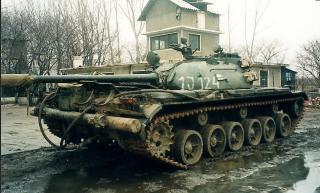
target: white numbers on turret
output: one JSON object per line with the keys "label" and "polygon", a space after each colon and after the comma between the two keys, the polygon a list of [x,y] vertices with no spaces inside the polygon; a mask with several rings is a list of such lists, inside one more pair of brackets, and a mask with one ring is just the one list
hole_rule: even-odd
{"label": "white numbers on turret", "polygon": [[[184,90],[201,89],[201,90],[210,89],[215,88],[213,87],[219,88],[219,83],[217,80],[216,76],[210,77],[201,77],[197,78],[196,82],[195,83],[195,78],[191,76],[187,76],[185,77],[183,76],[178,79],[180,82],[181,80],[181,89]],[[196,88],[195,89],[195,85],[197,87],[198,84],[200,84],[200,88]]]}
{"label": "white numbers on turret", "polygon": [[185,76],[187,77],[183,77],[179,78],[179,81],[181,81],[181,89],[184,90],[190,90],[194,89],[195,82],[194,81],[194,77],[190,76]]}

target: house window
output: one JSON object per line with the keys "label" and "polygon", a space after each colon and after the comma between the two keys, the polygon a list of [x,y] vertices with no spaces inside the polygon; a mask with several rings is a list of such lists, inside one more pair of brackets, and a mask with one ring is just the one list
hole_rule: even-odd
{"label": "house window", "polygon": [[193,34],[189,34],[189,44],[191,45],[191,49],[194,50],[198,49],[196,50],[200,51],[200,35]]}
{"label": "house window", "polygon": [[268,71],[264,70],[260,70],[260,87],[268,87],[268,75],[269,77],[268,73],[269,75]]}
{"label": "house window", "polygon": [[289,82],[287,81],[292,81],[292,73],[288,72],[287,71],[285,75],[286,77],[286,81]]}
{"label": "house window", "polygon": [[177,33],[172,33],[174,34],[169,34],[163,35],[152,37],[150,38],[151,48],[152,51],[156,50],[167,49],[168,49],[170,44],[177,44],[178,42],[178,37]]}

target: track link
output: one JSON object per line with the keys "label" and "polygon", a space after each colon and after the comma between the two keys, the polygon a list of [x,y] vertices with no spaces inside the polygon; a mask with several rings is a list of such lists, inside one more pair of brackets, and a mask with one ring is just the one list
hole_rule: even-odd
{"label": "track link", "polygon": [[[181,112],[175,112],[164,115],[156,116],[151,122],[147,129],[149,129],[151,125],[154,125],[160,122],[164,122],[182,118],[195,115],[201,113],[235,109],[243,107],[253,107],[269,105],[298,100],[303,100],[303,97],[297,97],[293,98],[283,99],[258,102],[232,104],[228,105],[214,106],[205,107],[192,109],[185,111]],[[155,153],[151,145],[146,141],[127,141],[127,148],[128,150],[141,155],[171,166],[182,169],[187,169],[188,167],[187,165],[180,163],[168,156],[160,156]],[[292,119],[292,125],[291,130],[293,131],[297,126],[299,122],[303,116],[303,109],[298,118]]]}

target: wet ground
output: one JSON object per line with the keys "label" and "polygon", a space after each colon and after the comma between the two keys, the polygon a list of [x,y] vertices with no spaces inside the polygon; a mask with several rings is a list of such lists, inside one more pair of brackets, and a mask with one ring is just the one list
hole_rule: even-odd
{"label": "wet ground", "polygon": [[16,107],[1,108],[1,192],[64,192],[68,193],[89,192],[173,192],[181,193],[188,192],[218,192],[226,192],[230,193],[243,192],[254,193],[258,192],[281,193],[320,193],[320,110],[305,112],[304,118],[293,135],[287,139],[279,139],[270,145],[261,144],[258,148],[245,148],[240,153],[230,154],[220,159],[204,159],[196,166],[186,171],[169,169],[135,155],[124,152],[116,147],[110,147],[106,150],[98,149],[94,152],[86,150],[62,151],[56,151],[48,146],[38,130],[37,121],[34,117],[27,117],[25,108]]}

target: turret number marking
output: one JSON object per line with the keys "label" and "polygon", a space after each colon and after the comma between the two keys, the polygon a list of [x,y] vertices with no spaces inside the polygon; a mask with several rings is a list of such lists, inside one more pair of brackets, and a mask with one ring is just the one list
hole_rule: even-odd
{"label": "turret number marking", "polygon": [[[211,89],[214,87],[220,88],[219,87],[219,83],[217,80],[216,76],[210,77],[202,77],[196,78],[197,79],[195,83],[195,78],[195,77],[189,76],[185,76],[187,77],[181,77],[177,80],[181,81],[181,89],[184,90],[200,89],[203,90],[207,89]],[[200,83],[201,88],[195,88],[195,85],[197,85]]]}

